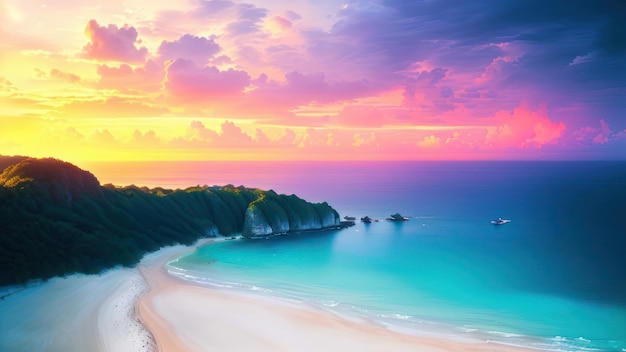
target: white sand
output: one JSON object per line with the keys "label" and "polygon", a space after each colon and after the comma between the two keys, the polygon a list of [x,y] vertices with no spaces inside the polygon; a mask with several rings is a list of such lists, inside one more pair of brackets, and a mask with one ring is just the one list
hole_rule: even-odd
{"label": "white sand", "polygon": [[102,275],[73,275],[66,278],[55,278],[46,283],[34,285],[0,301],[0,351],[154,351],[154,343],[150,334],[138,321],[134,314],[134,301],[148,288],[137,269],[113,269]]}
{"label": "white sand", "polygon": [[463,342],[401,334],[377,325],[347,321],[329,313],[303,304],[285,302],[277,299],[197,286],[168,275],[161,262],[139,268],[152,289],[137,302],[137,310],[141,320],[153,334],[160,351],[380,351],[521,351],[525,349],[483,342]]}
{"label": "white sand", "polygon": [[[31,285],[25,289],[20,288],[4,289],[1,295],[14,291],[18,292],[0,300],[0,351],[34,351],[57,351],[70,352],[75,351],[150,352],[157,350],[154,340],[148,330],[140,323],[135,314],[135,301],[147,291],[148,287],[138,269],[117,268],[100,275],[72,275],[66,278],[54,278],[45,283]],[[189,247],[176,246],[166,248],[146,256],[142,263],[150,265],[153,260],[163,257],[167,257]]]}

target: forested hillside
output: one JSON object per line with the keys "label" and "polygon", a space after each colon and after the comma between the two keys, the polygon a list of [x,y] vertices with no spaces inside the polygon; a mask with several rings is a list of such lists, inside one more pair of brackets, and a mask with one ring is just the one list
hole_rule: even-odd
{"label": "forested hillside", "polygon": [[146,253],[175,243],[190,244],[203,237],[242,233],[248,206],[258,199],[263,199],[267,216],[271,218],[271,211],[281,212],[281,217],[293,219],[294,225],[291,229],[302,229],[301,222],[322,223],[319,219],[331,217],[338,220],[338,215],[327,203],[311,204],[295,196],[278,195],[274,192],[235,186],[191,187],[183,190],[151,189],[132,186],[120,188],[112,185],[101,186],[95,176],[71,164],[59,160],[0,156],[0,258],[0,285],[23,283],[33,279],[44,279],[73,272],[94,273],[115,265],[133,266]]}

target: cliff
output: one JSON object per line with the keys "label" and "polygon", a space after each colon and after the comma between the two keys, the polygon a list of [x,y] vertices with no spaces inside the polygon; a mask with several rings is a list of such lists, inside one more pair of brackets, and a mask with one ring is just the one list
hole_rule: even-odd
{"label": "cliff", "polygon": [[248,238],[258,238],[301,231],[316,230],[335,227],[339,226],[340,220],[339,214],[331,207],[327,203],[311,204],[293,195],[289,196],[279,195],[272,191],[263,194],[249,205],[246,211],[243,228],[242,235]]}
{"label": "cliff", "polygon": [[102,186],[94,175],[71,164],[59,160],[0,156],[0,254],[0,285],[22,283],[32,279],[43,279],[75,272],[94,273],[116,265],[133,266],[144,254],[172,244],[193,244],[198,238],[222,235],[242,234],[249,239],[307,230],[315,230],[338,226],[340,217],[327,203],[311,204],[293,195],[279,195],[274,192],[229,185],[220,187],[192,187],[182,190],[171,190],[160,188]]}

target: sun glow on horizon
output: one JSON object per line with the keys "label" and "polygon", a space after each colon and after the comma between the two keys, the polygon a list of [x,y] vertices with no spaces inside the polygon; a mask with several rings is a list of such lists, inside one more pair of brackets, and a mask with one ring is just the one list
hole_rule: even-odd
{"label": "sun glow on horizon", "polygon": [[[0,154],[11,155],[51,156],[72,161],[193,160],[380,160],[525,159],[626,158],[626,124],[619,92],[626,70],[624,64],[606,66],[621,54],[607,51],[572,28],[570,37],[586,50],[572,56],[561,46],[558,35],[548,31],[553,21],[527,23],[537,32],[550,33],[540,45],[501,38],[514,38],[518,29],[505,18],[493,23],[484,22],[481,4],[463,6],[483,35],[479,41],[468,41],[451,15],[433,10],[436,4],[407,4],[401,13],[383,3],[320,4],[317,9],[302,1],[285,4],[270,0],[256,2],[206,1],[177,6],[136,0],[103,4],[87,1],[77,6],[65,1],[49,4],[6,0],[0,15],[3,41],[0,45]],[[437,24],[416,32],[398,24],[416,25],[424,21]],[[558,8],[564,30],[570,28],[569,12]],[[596,77],[596,87],[588,87],[582,73]],[[493,7],[494,13],[509,11],[506,4]],[[577,24],[595,28],[593,17]],[[529,59],[533,57],[545,58],[543,67]],[[602,72],[603,67],[613,67],[613,73]]]}

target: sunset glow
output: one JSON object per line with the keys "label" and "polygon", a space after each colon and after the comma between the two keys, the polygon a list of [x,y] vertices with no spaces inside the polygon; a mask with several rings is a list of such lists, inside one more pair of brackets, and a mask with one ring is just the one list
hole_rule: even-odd
{"label": "sunset glow", "polygon": [[341,160],[626,159],[626,46],[625,5],[619,2],[559,1],[353,1],[195,0],[176,2],[134,0],[120,2],[3,0],[0,7],[0,154],[58,158],[70,161],[249,160]]}

